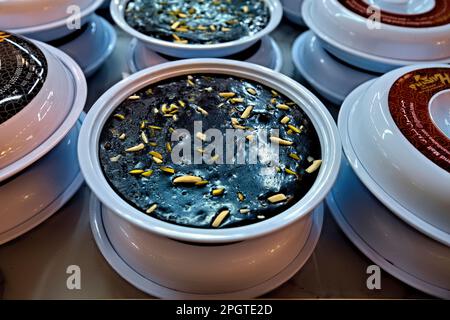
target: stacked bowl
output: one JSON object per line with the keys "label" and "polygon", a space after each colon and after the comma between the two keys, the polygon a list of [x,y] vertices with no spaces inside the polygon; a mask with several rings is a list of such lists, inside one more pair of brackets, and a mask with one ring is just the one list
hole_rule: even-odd
{"label": "stacked bowl", "polygon": [[285,17],[291,22],[300,26],[305,26],[304,22],[302,18],[302,14],[301,12],[302,8],[303,0],[281,0],[282,6],[283,6],[284,16]]}
{"label": "stacked bowl", "polygon": [[4,243],[31,229],[61,208],[79,188],[83,180],[80,173],[76,154],[78,133],[80,129],[82,113],[87,93],[87,85],[82,71],[72,59],[60,51],[40,42],[28,40],[6,32],[0,32],[0,182],[0,197],[3,205],[0,211],[0,243]]}
{"label": "stacked bowl", "polygon": [[[319,238],[323,216],[322,202],[332,186],[338,173],[341,156],[341,148],[336,125],[323,104],[306,89],[291,79],[269,69],[251,63],[222,59],[186,59],[156,66],[136,73],[114,86],[101,97],[89,112],[81,130],[79,145],[80,165],[84,176],[93,193],[91,203],[91,226],[96,241],[102,253],[113,268],[125,279],[147,293],[164,298],[250,298],[262,295],[285,282],[300,269],[312,253]],[[189,109],[196,106],[190,93],[180,99],[175,90],[185,92],[196,85],[200,87],[196,92],[202,102],[219,94],[212,86],[201,87],[203,82],[215,79],[221,83],[232,77],[253,83],[262,94],[248,96],[256,102],[267,97],[262,91],[268,92],[270,100],[286,97],[292,101],[291,107],[277,112],[298,109],[306,115],[317,134],[317,149],[323,161],[316,160],[308,164],[307,156],[295,158],[306,168],[313,163],[317,170],[317,177],[305,195],[297,199],[291,198],[290,205],[273,217],[261,217],[257,209],[240,211],[224,199],[239,199],[239,207],[255,198],[248,193],[237,198],[232,190],[224,189],[214,197],[214,190],[209,191],[209,184],[222,177],[239,185],[247,183],[246,178],[261,178],[260,183],[248,187],[250,191],[262,187],[269,188],[275,184],[270,168],[264,167],[260,173],[246,177],[242,175],[256,168],[250,164],[217,166],[213,164],[205,167],[203,184],[177,186],[177,180],[199,178],[195,176],[179,176],[179,172],[198,172],[196,166],[187,160],[180,165],[173,163],[175,146],[167,147],[167,140],[158,141],[183,124],[187,116],[202,117],[215,125],[221,121],[219,110],[232,113],[237,111],[231,104],[240,103],[231,99],[218,106],[210,103],[192,113]],[[190,223],[181,224],[161,218],[165,213],[168,218],[194,214],[193,222],[200,220],[206,215],[215,214],[211,202],[217,200],[214,206],[229,207],[216,217],[229,224],[242,212],[244,219],[259,216],[250,224],[220,228],[208,219],[201,227]],[[143,114],[150,113],[152,122],[161,115],[153,102],[159,95],[176,110],[181,110],[177,117],[166,113],[163,119],[170,126],[166,132],[166,124],[155,125],[137,117],[138,109],[144,108]],[[144,184],[148,190],[167,182],[168,194],[165,189],[145,195],[142,199],[150,208],[137,207],[135,199],[139,197],[133,190],[127,198],[122,194],[132,187],[120,187],[130,183]],[[278,116],[266,117],[262,114],[267,106],[265,102],[256,105],[244,118],[248,121],[262,119],[263,123],[272,120],[279,124]],[[126,169],[124,177],[112,183],[107,172],[117,177],[126,164],[138,165],[140,169]],[[181,80],[181,85],[167,93],[160,92],[172,82]],[[295,181],[295,175],[282,173],[273,168],[273,175]],[[136,127],[126,121],[138,122],[139,130],[123,134],[123,130]],[[176,210],[166,208],[179,201],[188,201]],[[214,171],[223,167],[224,172],[214,178]],[[290,123],[297,121],[309,121],[293,116]],[[199,205],[203,206],[199,213],[192,208]],[[240,174],[235,173],[240,168],[248,168]],[[159,197],[158,205],[150,202]],[[137,155],[141,160],[129,160]],[[167,149],[171,158],[164,156]],[[105,150],[113,155],[104,156]],[[256,203],[263,203],[260,196]],[[111,127],[111,123],[122,128]],[[147,112],[146,103],[151,107]],[[234,96],[228,92],[225,96]]]}
{"label": "stacked bowl", "polygon": [[[186,12],[181,12],[176,3],[169,6],[158,8],[153,1],[137,0],[115,0],[111,2],[111,15],[118,26],[133,38],[129,46],[128,59],[129,68],[132,73],[165,62],[186,58],[225,58],[258,64],[280,72],[283,63],[280,49],[277,44],[269,35],[278,25],[282,19],[283,10],[279,0],[269,0],[247,1],[237,19],[227,14],[223,14],[223,20],[214,25],[206,25],[212,22],[205,19],[205,25],[196,23],[195,27],[189,24],[199,22],[199,14],[206,18],[209,14],[208,10],[215,10],[220,6],[231,7],[240,5],[244,2],[236,3],[204,2],[200,3],[192,2],[192,8],[184,8]],[[247,29],[246,23],[250,20],[259,21],[265,13],[261,10],[268,8],[268,19],[260,29],[247,35],[233,36],[231,40],[216,42],[214,36],[205,42],[188,43],[183,37],[196,38],[196,32],[202,32],[209,37],[213,34],[232,34]],[[175,39],[169,39],[159,37],[173,32]],[[153,15],[152,21],[144,21]]]}
{"label": "stacked bowl", "polygon": [[338,124],[345,154],[337,182],[327,199],[333,215],[343,230],[356,246],[372,260],[391,274],[414,287],[437,297],[450,299],[450,105],[450,66],[442,64],[425,64],[405,67],[387,73],[381,77],[367,82],[355,89],[345,100],[340,111]]}
{"label": "stacked bowl", "polygon": [[293,60],[300,75],[328,100],[336,104],[340,105],[348,94],[359,85],[398,67],[422,63],[450,63],[450,1],[376,0],[321,0],[317,1],[305,0],[302,9],[303,19],[311,31],[301,35],[295,42],[292,51]]}
{"label": "stacked bowl", "polygon": [[0,29],[16,34],[20,34],[33,39],[46,42],[60,49],[72,57],[82,68],[86,76],[91,76],[111,54],[115,46],[116,40],[116,33],[112,26],[104,19],[95,14],[95,10],[102,4],[104,0],[85,0],[79,1],[74,5],[72,1],[64,0],[51,1],[47,0],[42,1],[22,0],[8,0],[0,2]]}

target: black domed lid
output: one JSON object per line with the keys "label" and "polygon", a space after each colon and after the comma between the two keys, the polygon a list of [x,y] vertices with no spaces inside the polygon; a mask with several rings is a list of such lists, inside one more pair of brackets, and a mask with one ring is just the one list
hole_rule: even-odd
{"label": "black domed lid", "polygon": [[27,106],[30,102],[39,92],[42,88],[47,76],[47,61],[42,51],[34,44],[22,38],[0,31],[0,125],[11,118]]}

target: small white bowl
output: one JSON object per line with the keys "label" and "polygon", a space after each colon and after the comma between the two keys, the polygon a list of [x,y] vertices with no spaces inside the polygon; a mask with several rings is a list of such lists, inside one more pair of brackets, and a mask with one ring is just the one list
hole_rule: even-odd
{"label": "small white bowl", "polygon": [[[7,111],[12,117],[0,124],[0,172],[9,171],[8,167],[23,158],[34,150],[52,135],[60,126],[69,113],[76,98],[74,88],[72,76],[59,58],[54,56],[49,50],[48,46],[19,37],[11,35],[2,42],[2,63],[0,72],[8,88],[2,91],[3,101],[2,113]],[[18,101],[13,105],[7,101]],[[17,57],[9,60],[8,56]],[[20,65],[16,60],[20,58]]]}
{"label": "small white bowl", "polygon": [[278,0],[265,0],[270,11],[270,19],[268,24],[265,28],[253,35],[247,36],[240,39],[223,43],[213,44],[181,44],[158,39],[141,33],[134,29],[125,21],[124,12],[127,4],[130,0],[113,0],[111,3],[111,15],[118,26],[131,36],[138,39],[147,45],[150,50],[170,56],[180,58],[207,58],[226,57],[242,51],[248,48],[254,44],[259,40],[273,31],[281,21],[283,12],[281,4]]}
{"label": "small white bowl", "polygon": [[301,34],[294,42],[291,52],[294,65],[296,69],[303,78],[322,96],[332,103],[340,106],[350,92],[351,93],[358,86],[367,81],[377,77],[378,75],[355,68],[341,62],[328,53],[322,46],[320,41],[310,30]]}
{"label": "small white bowl", "polygon": [[371,260],[393,276],[413,287],[434,296],[450,300],[450,247],[431,239],[412,228],[399,219],[370,192],[353,171],[352,167],[344,157],[337,181],[327,198],[327,203],[334,218],[344,232],[356,246],[360,250]]}
{"label": "small white bowl", "polygon": [[301,10],[303,2],[303,0],[280,0],[282,4],[284,13],[284,16],[291,22],[301,26],[305,26],[305,24],[302,17]]}
{"label": "small white bowl", "polygon": [[71,26],[75,18],[80,18],[80,25],[85,24],[90,15],[102,4],[103,0],[80,0],[75,3],[69,0],[10,0],[6,1],[0,1],[0,30],[6,30],[12,33],[21,34],[30,38],[42,41],[51,41],[65,36],[75,31]]}
{"label": "small white bowl", "polygon": [[[253,46],[243,52],[233,55],[227,59],[234,59],[240,61],[244,61],[260,65],[274,70],[280,73],[283,63],[283,57],[280,48],[273,38],[269,36],[265,36],[260,40],[260,44],[256,43],[254,46],[258,46],[258,50],[253,50]],[[146,45],[135,38],[131,40],[128,53],[128,65],[131,72],[133,73],[155,65],[167,62],[172,61],[169,57],[159,54],[149,49]],[[246,51],[252,50],[250,54]]]}
{"label": "small white bowl", "polygon": [[[57,211],[68,201],[81,185],[83,180],[80,175],[79,166],[77,160],[77,140],[80,127],[77,123],[83,110],[87,95],[87,85],[81,69],[69,56],[58,50],[42,43],[37,42],[38,46],[61,64],[60,75],[66,74],[69,76],[71,89],[74,93],[68,105],[57,105],[63,110],[68,109],[62,122],[48,137],[22,158],[4,168],[0,169],[0,200],[3,204],[0,210],[0,244],[11,240],[36,226]],[[21,111],[27,113],[27,107]]]}
{"label": "small white bowl", "polygon": [[[139,72],[125,79],[106,92],[91,109],[84,123],[80,134],[79,147],[80,167],[89,186],[102,204],[104,222],[110,241],[119,255],[127,262],[130,267],[148,279],[158,279],[158,284],[176,290],[197,294],[219,294],[242,290],[262,283],[280,272],[297,256],[304,246],[311,228],[313,210],[319,206],[334,182],[339,166],[341,154],[339,139],[333,119],[323,104],[303,87],[289,78],[264,67],[248,63],[222,59],[191,59],[162,64]],[[199,73],[207,73],[232,75],[259,82],[285,95],[300,106],[311,120],[320,139],[323,163],[316,181],[308,193],[288,210],[270,219],[247,226],[227,229],[202,229],[185,227],[165,222],[143,214],[125,201],[111,188],[102,171],[98,151],[99,136],[106,121],[120,103],[136,91],[153,83],[179,76]]]}
{"label": "small white bowl", "polygon": [[[446,157],[445,153],[450,154],[450,140],[431,118],[430,108],[437,107],[431,102],[436,101],[431,94],[438,98],[441,92],[450,92],[445,88],[450,86],[450,82],[446,85],[434,87],[433,91],[417,92],[409,87],[419,76],[431,81],[435,70],[447,70],[450,77],[450,68],[446,65],[419,65],[399,69],[391,72],[358,88],[344,101],[339,118],[339,125],[345,153],[355,172],[368,189],[386,206],[399,217],[409,224],[432,238],[450,246],[450,200],[449,196],[450,182],[449,162],[445,162]],[[438,158],[431,150],[435,150],[440,142],[442,158]],[[418,132],[422,135],[421,140],[417,139]],[[426,143],[427,147],[422,148],[422,143]],[[414,123],[407,120],[414,119]]]}
{"label": "small white bowl", "polygon": [[48,44],[55,46],[73,58],[81,67],[86,77],[92,76],[108,58],[112,53],[115,47],[117,40],[116,32],[109,22],[103,18],[95,14],[90,16],[89,20],[85,25],[81,33],[74,38],[70,35],[64,38],[52,41]]}

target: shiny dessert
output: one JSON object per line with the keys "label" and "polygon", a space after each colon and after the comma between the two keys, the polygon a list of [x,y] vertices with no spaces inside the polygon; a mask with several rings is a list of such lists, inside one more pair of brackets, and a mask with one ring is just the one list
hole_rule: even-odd
{"label": "shiny dessert", "polygon": [[212,44],[228,42],[252,35],[260,31],[266,27],[270,18],[270,13],[265,0],[214,0],[210,1],[202,0],[130,0],[125,11],[125,21],[136,30],[149,36],[168,41],[185,44]]}
{"label": "shiny dessert", "polygon": [[[137,209],[160,220],[185,226],[203,228],[222,228],[242,226],[268,219],[284,211],[293,205],[309,191],[317,176],[321,165],[321,148],[318,136],[311,121],[297,105],[281,94],[256,82],[229,76],[210,74],[200,74],[166,80],[152,85],[137,92],[121,103],[111,115],[103,127],[99,145],[99,156],[104,175],[116,193]],[[220,145],[219,140],[225,145],[226,153],[218,152],[219,148],[212,151],[208,149],[214,142]],[[226,139],[230,133],[242,133],[242,140]],[[208,134],[212,129],[225,138],[219,139]],[[258,161],[252,161],[250,153],[256,150]],[[248,151],[245,157],[240,158],[244,149]],[[266,142],[260,137],[267,132]],[[230,141],[237,144],[228,149]],[[272,154],[275,149],[277,157]],[[201,130],[197,129],[201,122]]]}

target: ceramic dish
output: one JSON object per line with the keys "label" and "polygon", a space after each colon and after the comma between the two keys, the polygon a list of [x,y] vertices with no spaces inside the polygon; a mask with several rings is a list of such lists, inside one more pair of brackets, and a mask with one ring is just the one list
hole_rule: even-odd
{"label": "ceramic dish", "polygon": [[270,10],[270,19],[268,24],[265,28],[251,36],[246,36],[238,40],[215,44],[185,44],[166,41],[151,37],[139,32],[134,29],[125,21],[124,12],[127,4],[130,0],[115,0],[111,2],[111,15],[118,26],[131,36],[136,38],[147,45],[150,50],[170,56],[180,58],[224,57],[229,56],[247,49],[276,28],[280,22],[282,17],[282,7],[279,0],[265,0]]}
{"label": "ceramic dish", "polygon": [[284,16],[291,22],[301,26],[305,26],[301,13],[301,9],[303,2],[303,0],[281,0],[282,6],[283,6]]}
{"label": "ceramic dish", "polygon": [[[261,39],[258,43],[242,52],[228,58],[257,64],[274,70],[280,72],[283,62],[283,57],[280,49],[277,43],[269,35]],[[136,39],[133,39],[130,44],[129,52],[128,65],[132,73],[163,63],[174,60],[169,57],[164,56],[148,49],[149,48]],[[256,51],[254,48],[256,45]]]}
{"label": "ceramic dish", "polygon": [[146,278],[130,267],[124,259],[117,253],[109,239],[104,224],[102,216],[102,205],[92,194],[90,204],[90,223],[94,238],[102,254],[114,270],[123,278],[131,284],[146,293],[159,298],[166,299],[187,299],[191,300],[212,299],[249,299],[261,296],[276,288],[288,280],[300,270],[312,254],[320,236],[323,220],[323,206],[318,207],[315,211],[311,231],[305,244],[295,259],[283,270],[272,278],[256,286],[235,292],[214,294],[198,294],[178,291],[159,285],[159,279],[150,279]]}
{"label": "ceramic dish", "polygon": [[104,0],[102,5],[101,6],[102,9],[108,9],[110,5],[110,2],[112,1],[108,0]]}
{"label": "ceramic dish", "polygon": [[0,42],[1,68],[2,75],[1,80],[1,96],[0,151],[0,171],[7,171],[9,166],[28,154],[49,137],[61,124],[69,112],[74,98],[73,83],[71,77],[60,60],[51,54],[46,47],[39,46],[22,38],[6,33],[2,33]]}
{"label": "ceramic dish", "polygon": [[[76,72],[80,69],[73,66],[73,61],[58,51],[47,45],[4,33],[4,39],[0,44],[2,53],[1,57],[3,73],[2,104],[2,122],[0,126],[1,139],[0,168],[0,179],[4,180],[15,174],[29,165],[49,150],[45,143],[50,141],[53,148],[57,143],[55,134],[65,130],[64,135],[72,128],[79,116],[72,113],[73,108],[80,112],[84,106],[84,94],[86,90],[85,79]],[[66,128],[62,125],[68,120],[72,121],[70,128]],[[79,93],[74,89],[80,89]]]}
{"label": "ceramic dish", "polygon": [[375,263],[393,276],[413,287],[434,296],[450,300],[450,248],[422,234],[399,219],[373,195],[357,177],[348,161],[344,159],[338,179],[327,199],[327,203],[335,220],[343,231],[356,246],[360,250]]}
{"label": "ceramic dish", "polygon": [[78,123],[64,138],[58,145],[33,164],[5,182],[0,188],[0,200],[7,205],[0,210],[0,245],[12,240],[27,232],[37,226],[55,213],[67,203],[82,185],[84,180],[78,166],[77,157],[77,140],[82,121],[82,116]]}
{"label": "ceramic dish", "polygon": [[422,65],[401,68],[387,74],[365,86],[365,90],[358,89],[357,93],[363,93],[355,99],[356,93],[348,97],[342,107],[343,111],[339,117],[341,133],[349,136],[344,144],[344,150],[357,175],[371,192],[394,213],[412,226],[436,240],[450,246],[450,216],[448,212],[450,204],[447,190],[450,190],[450,139],[445,133],[446,127],[440,128],[432,118],[433,109],[446,108],[450,83],[445,77],[450,78],[450,68],[445,65]]}
{"label": "ceramic dish", "polygon": [[[418,218],[412,213],[407,213],[388,196],[365,171],[364,165],[356,155],[357,151],[352,144],[352,137],[349,129],[352,119],[351,114],[355,111],[355,107],[361,108],[361,98],[373,85],[373,81],[361,85],[348,96],[344,103],[339,116],[339,128],[345,153],[337,182],[326,200],[336,220],[342,229],[358,248],[376,263],[394,276],[414,287],[433,295],[448,299],[450,295],[450,250],[445,233],[437,233],[426,223]],[[426,231],[425,235],[419,231]]]}
{"label": "ceramic dish", "polygon": [[76,34],[71,34],[63,38],[48,42],[52,45],[58,48],[73,58],[81,67],[86,77],[90,77],[96,72],[112,53],[115,47],[117,40],[116,32],[109,22],[99,16],[94,14],[90,18],[88,22],[84,25],[82,29],[76,32]]}
{"label": "ceramic dish", "polygon": [[[159,285],[175,290],[204,295],[236,292],[262,283],[277,274],[292,262],[304,246],[313,224],[312,211],[319,206],[332,184],[338,169],[340,158],[339,140],[333,120],[320,101],[301,86],[287,77],[268,69],[252,64],[229,60],[197,59],[167,63],[136,73],[115,86],[99,99],[88,115],[80,135],[79,145],[86,146],[79,150],[80,166],[89,186],[102,204],[103,223],[111,243],[117,253],[130,267],[149,280],[157,279]],[[319,136],[323,161],[318,177],[307,194],[289,209],[270,219],[242,227],[219,229],[206,229],[186,227],[162,221],[143,214],[118,196],[107,181],[102,171],[99,158],[99,136],[106,121],[120,103],[142,88],[165,79],[197,74],[206,73],[231,75],[261,83],[288,97],[298,104],[311,120]]]}
{"label": "ceramic dish", "polygon": [[[1,194],[2,202],[5,204],[0,211],[0,242],[3,243],[16,237],[34,227],[58,210],[75,192],[81,184],[82,180],[79,174],[79,168],[76,160],[77,140],[79,129],[76,124],[80,117],[86,100],[87,92],[87,85],[81,69],[70,57],[58,50],[40,42],[34,42],[11,36],[10,40],[20,41],[22,47],[35,45],[33,52],[37,55],[41,49],[48,58],[48,70],[47,79],[40,90],[27,106],[0,126],[7,125],[20,114],[26,119],[33,119],[33,108],[28,108],[34,104],[39,97],[39,93],[46,92],[45,96],[58,96],[56,91],[59,86],[51,87],[51,78],[55,67],[59,72],[59,80],[66,79],[61,75],[67,75],[67,89],[65,99],[58,101],[58,110],[63,110],[64,120],[55,128],[48,125],[40,128],[42,122],[38,122],[35,128],[47,130],[47,134],[30,150],[15,161],[0,169]],[[46,114],[41,107],[38,119],[44,118]],[[3,58],[2,67],[8,66],[7,61]],[[31,128],[27,135],[34,136]],[[41,184],[44,180],[50,183]]]}
{"label": "ceramic dish", "polygon": [[[83,26],[88,20],[91,14],[102,4],[103,0],[84,0],[78,1],[75,5],[72,1],[64,0],[51,1],[49,0],[40,1],[30,0],[13,0],[11,1],[2,1],[0,4],[0,29],[7,30],[12,33],[21,34],[30,38],[42,41],[49,41],[64,37],[75,31],[77,25]],[[79,17],[79,25],[77,20]]]}
{"label": "ceramic dish", "polygon": [[[405,20],[404,16],[389,12],[383,10],[381,16],[383,21],[378,28],[371,25],[373,21],[366,18],[366,13],[358,13],[356,8],[364,8],[369,5],[363,0],[352,1],[344,0],[308,1],[303,4],[302,10],[303,18],[312,31],[324,42],[323,46],[340,59],[352,65],[371,71],[384,73],[401,66],[422,63],[450,63],[450,42],[448,41],[450,33],[450,17],[449,13],[450,2],[446,1],[438,2],[433,10],[423,13],[414,14]],[[435,14],[440,17],[439,21],[433,21],[427,14]],[[391,1],[375,1],[382,7]],[[409,25],[417,19],[425,23],[425,26],[418,22],[413,26]],[[408,10],[411,1],[407,1],[404,10]],[[400,23],[406,26],[393,25]]]}
{"label": "ceramic dish", "polygon": [[296,70],[304,80],[306,80],[318,93],[329,101],[340,106],[347,96],[350,93],[361,84],[378,76],[377,74],[372,73],[352,67],[338,60],[328,53],[322,46],[318,38],[310,31],[300,35],[294,42],[291,53]]}

